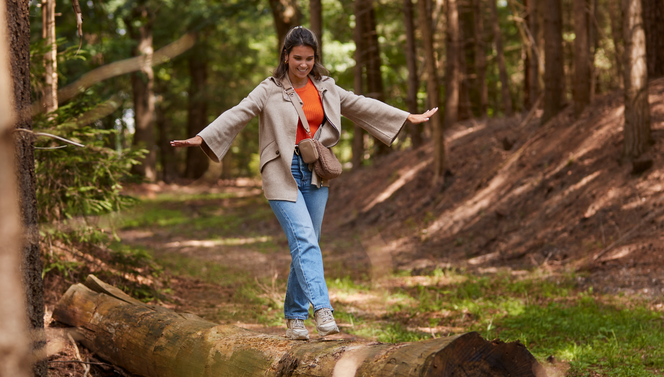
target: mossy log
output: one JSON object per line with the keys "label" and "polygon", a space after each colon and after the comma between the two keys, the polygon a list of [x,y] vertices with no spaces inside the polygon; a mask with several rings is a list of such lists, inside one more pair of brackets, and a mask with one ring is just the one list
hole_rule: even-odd
{"label": "mossy log", "polygon": [[409,343],[390,344],[334,340],[291,341],[284,337],[261,334],[230,325],[218,325],[193,315],[180,314],[161,307],[151,306],[134,299],[90,275],[85,283],[71,286],[58,303],[53,317],[60,322],[76,327],[82,343],[100,357],[138,375],[152,377],[327,376],[534,376],[547,376],[542,367],[521,343],[488,342],[475,332],[448,337]]}

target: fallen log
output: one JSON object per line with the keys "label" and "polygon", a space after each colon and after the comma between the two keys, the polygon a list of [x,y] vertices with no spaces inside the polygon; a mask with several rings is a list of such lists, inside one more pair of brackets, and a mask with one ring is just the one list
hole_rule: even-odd
{"label": "fallen log", "polygon": [[191,314],[180,314],[164,308],[145,304],[90,275],[84,284],[76,284],[70,287],[57,304],[53,316],[57,321],[76,327],[83,345],[102,358],[126,369],[131,373],[147,377],[292,376],[507,376],[547,376],[542,367],[521,343],[488,342],[475,332],[448,337],[409,343],[391,344],[333,340],[292,341],[282,337],[257,333],[231,325],[218,325]]}

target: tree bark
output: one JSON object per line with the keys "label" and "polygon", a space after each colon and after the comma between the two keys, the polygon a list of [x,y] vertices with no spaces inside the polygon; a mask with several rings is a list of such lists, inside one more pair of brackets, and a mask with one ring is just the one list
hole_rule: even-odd
{"label": "tree bark", "polygon": [[[207,66],[208,62],[207,53],[207,46],[203,39],[197,38],[197,44],[193,47],[189,59],[190,83],[188,101],[188,120],[187,133],[192,136],[198,134],[208,124],[207,119]],[[186,167],[184,177],[190,179],[197,179],[203,176],[209,167],[209,159],[200,148],[187,148]]]}
{"label": "tree bark", "polygon": [[156,103],[155,105],[156,123],[159,136],[158,141],[160,154],[161,172],[161,179],[166,183],[172,183],[178,176],[176,165],[177,160],[174,148],[170,146],[169,141],[174,138],[169,137],[170,121],[167,114],[168,109],[164,105],[163,103]]}
{"label": "tree bark", "polygon": [[527,5],[527,15],[526,22],[528,26],[531,38],[531,43],[530,47],[531,53],[528,68],[527,66],[529,83],[528,86],[529,92],[530,104],[533,105],[539,96],[539,50],[537,44],[537,36],[539,32],[538,11],[539,5],[537,0],[528,0]]}
{"label": "tree bark", "polygon": [[[15,146],[13,132],[18,115],[17,111],[27,104],[23,101],[9,101],[10,97],[21,98],[25,85],[16,85],[26,80],[28,72],[17,68],[28,68],[21,58],[29,55],[29,23],[27,2],[14,0],[0,3],[0,56],[5,57],[11,56],[11,60],[6,58],[0,59],[0,98],[7,99],[0,102],[0,237],[3,241],[0,247],[0,307],[0,338],[0,376],[28,377],[31,373],[31,360],[26,313],[25,290],[21,281],[21,264],[22,234],[19,201],[16,173]],[[11,41],[23,42],[10,46]]]}
{"label": "tree bark", "polygon": [[287,33],[291,28],[300,24],[301,14],[296,0],[269,0],[270,5],[272,12],[278,39],[277,52],[279,56],[282,47]]}
{"label": "tree bark", "polygon": [[624,81],[623,77],[624,71],[623,67],[624,53],[622,38],[622,28],[623,18],[621,0],[608,0],[608,8],[611,26],[611,33],[614,46],[614,66],[619,87],[624,88]]}
{"label": "tree bark", "polygon": [[310,26],[315,35],[318,40],[319,48],[319,56],[322,62],[323,55],[322,40],[323,30],[322,7],[321,0],[311,0],[309,5],[310,9]]}
{"label": "tree bark", "polygon": [[[363,94],[363,73],[365,65],[366,53],[365,43],[363,38],[364,32],[363,28],[365,24],[362,20],[365,9],[363,0],[356,0],[354,3],[355,26],[353,36],[356,47],[354,56],[356,63],[354,69],[354,90],[355,94],[359,95]],[[352,160],[352,170],[355,171],[361,168],[364,154],[364,134],[363,129],[356,125],[353,129]]]}
{"label": "tree bark", "polygon": [[642,0],[643,13],[643,20],[645,32],[647,57],[648,78],[653,79],[664,76],[664,1],[660,0]]}
{"label": "tree bark", "polygon": [[[427,75],[427,102],[429,108],[434,108],[439,106],[440,100],[440,94],[434,47],[434,42],[433,31],[430,8],[430,0],[418,0],[418,15],[420,27],[425,53],[425,67]],[[440,111],[431,116],[429,121],[431,126],[434,151],[434,165],[433,163],[434,174],[433,185],[437,185],[444,178],[445,160],[445,154],[443,130],[443,125],[440,118]],[[450,56],[450,51],[448,50],[447,60],[452,60],[455,67],[458,65],[456,55]],[[452,104],[453,109],[451,111],[455,113],[458,111],[458,90],[456,91],[457,102]],[[456,26],[458,31],[458,13]],[[448,109],[446,105],[445,113],[446,117]]]}
{"label": "tree bark", "polygon": [[[133,50],[133,56],[141,56],[141,72],[132,72],[131,78],[134,108],[135,130],[132,144],[137,147],[145,148],[148,152],[144,159],[132,167],[132,172],[150,181],[156,181],[156,158],[154,125],[155,111],[154,86],[154,73],[152,68],[153,46],[153,40],[152,29],[154,16],[145,1],[141,1],[132,11],[132,18],[125,21],[130,35],[137,45]],[[137,27],[133,25],[134,20],[141,24]]]}
{"label": "tree bark", "polygon": [[485,51],[484,30],[482,8],[482,4],[481,0],[472,0],[472,4],[474,16],[475,51],[476,86],[479,96],[479,110],[480,118],[486,118],[487,114],[488,94],[486,80],[486,58]]}
{"label": "tree bark", "polygon": [[492,25],[494,37],[494,43],[496,50],[496,59],[498,64],[500,81],[501,83],[501,95],[503,111],[506,116],[510,116],[512,113],[512,102],[509,87],[509,83],[503,49],[501,32],[499,25],[499,21],[496,4],[496,0],[489,0],[492,17]]}
{"label": "tree bark", "polygon": [[575,35],[574,48],[574,83],[573,88],[574,108],[575,116],[578,118],[587,105],[590,103],[590,70],[588,30],[589,26],[588,17],[588,0],[574,0],[573,6],[574,18],[574,31]]}
{"label": "tree bark", "polygon": [[646,38],[643,25],[641,0],[623,0],[623,24],[625,49],[624,74],[625,96],[623,160],[630,160],[638,157],[646,151],[652,139],[650,125],[650,115],[648,97],[648,72],[646,58]]}
{"label": "tree bark", "polygon": [[[412,114],[419,113],[417,103],[417,94],[419,87],[419,79],[417,67],[417,60],[415,38],[415,32],[412,0],[403,0],[404,18],[404,22],[406,34],[406,58],[408,70],[407,93],[406,100],[408,111]],[[413,148],[418,148],[424,143],[421,135],[421,126],[409,123],[408,127]]]}
{"label": "tree bark", "polygon": [[57,63],[57,51],[55,21],[55,10],[56,0],[42,0],[42,36],[45,45],[48,49],[44,55],[44,60],[43,60],[45,72],[44,77],[44,94],[42,100],[43,106],[45,113],[49,113],[58,109],[58,101],[57,92],[58,86]]}
{"label": "tree bark", "polygon": [[446,51],[445,84],[445,111],[443,121],[440,127],[433,128],[434,148],[434,185],[444,181],[444,174],[446,167],[446,159],[444,137],[444,130],[454,125],[458,119],[459,89],[460,82],[459,71],[459,18],[457,4],[457,0],[448,0],[446,12]]}
{"label": "tree bark", "polygon": [[467,37],[470,33],[468,29],[472,30],[471,19],[472,14],[469,12],[460,12],[459,21],[459,45],[458,56],[459,78],[459,99],[458,120],[463,120],[473,118],[472,105],[470,100],[468,76],[468,58],[466,52],[468,44],[468,39]]}
{"label": "tree bark", "polygon": [[544,28],[545,50],[545,84],[544,109],[541,122],[544,124],[559,113],[563,107],[562,99],[564,87],[564,69],[562,37],[562,9],[561,0],[546,0],[544,3]]}
{"label": "tree bark", "polygon": [[[362,28],[364,32],[364,46],[366,50],[366,58],[365,62],[366,66],[367,91],[366,96],[382,101],[385,101],[384,89],[381,70],[382,62],[380,55],[380,47],[377,34],[375,11],[372,0],[360,0],[364,3],[363,8],[361,21],[363,24]],[[391,148],[374,138],[374,148],[376,156],[380,156],[385,155],[391,152]]]}
{"label": "tree bark", "polygon": [[102,358],[121,366],[132,373],[148,377],[203,376],[351,376],[355,375],[390,376],[427,376],[452,375],[481,376],[490,371],[492,376],[546,376],[545,371],[521,343],[486,342],[476,332],[412,343],[390,344],[337,341],[294,341],[281,337],[257,333],[234,326],[218,325],[187,314],[182,315],[163,308],[149,306],[90,276],[84,285],[76,284],[67,291],[55,308],[54,317],[59,321],[76,327],[82,338],[82,343]]}
{"label": "tree bark", "polygon": [[[43,351],[45,344],[43,329],[44,303],[43,299],[42,262],[40,257],[38,219],[36,196],[36,182],[33,138],[29,132],[17,132],[15,153],[16,171],[19,193],[20,210],[23,226],[23,250],[20,268],[27,306],[27,318],[31,330],[36,334],[32,346],[32,351],[39,355]],[[19,129],[32,130],[32,121],[30,115],[31,103],[29,67],[30,63],[30,42],[29,5],[27,1],[15,0],[7,0],[6,4],[9,38],[11,44],[9,57],[11,69],[13,93],[13,104],[16,117],[15,127]],[[46,360],[40,360],[33,365],[33,375],[38,376],[47,376]],[[3,242],[9,242],[6,238]]]}

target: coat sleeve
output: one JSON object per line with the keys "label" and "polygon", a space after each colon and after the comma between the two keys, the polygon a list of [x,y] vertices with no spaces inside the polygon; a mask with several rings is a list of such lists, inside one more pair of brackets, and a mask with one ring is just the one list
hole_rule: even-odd
{"label": "coat sleeve", "polygon": [[266,79],[236,106],[226,111],[200,132],[198,134],[203,140],[202,149],[210,159],[216,162],[220,162],[229,149],[233,141],[238,134],[247,124],[252,119],[262,112],[272,86],[270,79]]}
{"label": "coat sleeve", "polygon": [[398,109],[378,100],[354,94],[338,86],[334,86],[339,95],[341,108],[341,114],[349,119],[388,146],[392,144],[405,124],[409,114],[408,112]]}

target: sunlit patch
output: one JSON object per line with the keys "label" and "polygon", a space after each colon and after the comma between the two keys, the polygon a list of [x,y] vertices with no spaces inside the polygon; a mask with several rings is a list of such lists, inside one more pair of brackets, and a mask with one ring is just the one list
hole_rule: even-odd
{"label": "sunlit patch", "polygon": [[585,219],[591,217],[599,210],[610,204],[611,201],[619,195],[618,189],[612,188],[604,195],[600,197],[594,202],[589,206],[584,215]]}
{"label": "sunlit patch", "polygon": [[452,133],[448,136],[446,136],[446,142],[451,142],[468,135],[472,133],[480,131],[485,129],[486,127],[486,122],[483,122],[485,123],[479,125],[460,130]]}
{"label": "sunlit patch", "polygon": [[171,242],[163,245],[168,248],[187,247],[192,247],[209,248],[221,246],[233,246],[268,242],[272,240],[272,237],[264,236],[262,237],[236,238],[228,238],[217,240],[200,240],[178,241]]}
{"label": "sunlit patch", "polygon": [[605,260],[613,260],[622,258],[632,253],[633,250],[635,249],[634,246],[625,246],[623,247],[618,249],[607,257],[603,258]]}
{"label": "sunlit patch", "polygon": [[489,261],[496,259],[500,256],[500,252],[494,252],[488,254],[482,255],[468,260],[468,263],[472,265],[476,265],[488,262]]}
{"label": "sunlit patch", "polygon": [[415,177],[418,172],[431,163],[431,160],[425,160],[413,168],[402,169],[398,172],[399,178],[394,182],[390,185],[373,200],[369,204],[364,207],[362,211],[365,212],[369,210],[378,204],[386,200],[395,192],[409,182]]}

